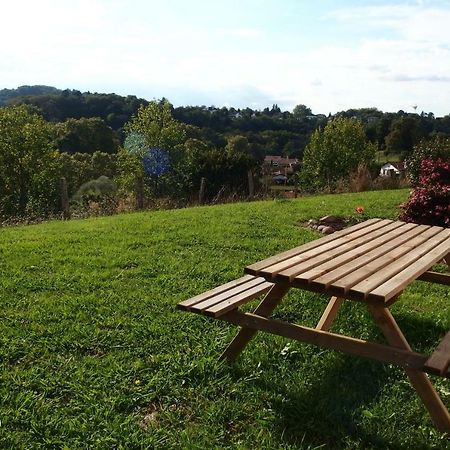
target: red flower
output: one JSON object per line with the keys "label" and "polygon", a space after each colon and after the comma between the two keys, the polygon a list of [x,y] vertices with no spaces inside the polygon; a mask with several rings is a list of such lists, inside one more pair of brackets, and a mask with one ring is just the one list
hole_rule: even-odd
{"label": "red flower", "polygon": [[357,206],[355,209],[356,213],[360,214],[364,212],[364,207],[362,206]]}

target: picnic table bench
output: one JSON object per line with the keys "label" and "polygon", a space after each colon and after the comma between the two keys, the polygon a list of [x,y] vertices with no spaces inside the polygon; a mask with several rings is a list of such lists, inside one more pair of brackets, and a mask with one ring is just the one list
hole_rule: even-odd
{"label": "picnic table bench", "polygon": [[[412,224],[384,219],[371,219],[366,221],[253,264],[243,269],[247,275],[177,304],[179,309],[201,314],[226,321],[242,328],[220,357],[230,361],[234,360],[259,330],[319,346],[373,359],[403,367],[411,383],[427,409],[436,427],[441,431],[450,432],[450,414],[432,384],[427,373],[450,378],[450,330],[445,336],[430,356],[414,352],[388,309],[414,279],[450,286],[450,274],[433,272],[431,267],[443,259],[450,267],[450,229],[433,226]],[[268,318],[291,288],[298,288],[332,296],[315,329]],[[344,300],[351,300],[365,303],[371,315],[387,341],[387,345],[369,342],[329,331],[340,307]],[[238,307],[264,294],[263,299],[253,313],[241,311]]]}

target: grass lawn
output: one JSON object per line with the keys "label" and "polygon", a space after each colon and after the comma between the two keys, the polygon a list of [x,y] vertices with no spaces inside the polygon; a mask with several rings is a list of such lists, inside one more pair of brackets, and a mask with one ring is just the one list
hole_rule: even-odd
{"label": "grass lawn", "polygon": [[[175,310],[176,303],[241,275],[243,266],[318,237],[316,233],[298,224],[328,214],[353,216],[355,206],[364,205],[366,217],[397,217],[399,204],[407,198],[408,191],[400,190],[246,203],[142,213],[0,229],[0,449],[39,448],[72,449],[83,448],[186,448],[191,449],[250,448],[300,449],[447,448],[448,441],[434,429],[428,415],[400,368],[315,347],[260,333],[232,367],[216,360],[237,329],[223,322]],[[416,351],[428,353],[450,327],[450,289],[417,281],[391,310]],[[312,326],[317,321],[327,299],[295,289],[274,315],[279,318]],[[334,329],[365,339],[382,340],[363,305],[347,301],[338,317]],[[450,381],[432,377],[446,405],[450,406]]]}

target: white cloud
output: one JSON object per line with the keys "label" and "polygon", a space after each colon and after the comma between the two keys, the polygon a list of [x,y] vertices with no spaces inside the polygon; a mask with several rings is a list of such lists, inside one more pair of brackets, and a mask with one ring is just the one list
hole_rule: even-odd
{"label": "white cloud", "polygon": [[415,103],[418,108],[441,115],[450,113],[450,6],[436,6],[435,1],[405,5],[386,5],[339,9],[328,14],[320,25],[332,28],[336,22],[353,33],[345,42],[337,38],[327,44],[316,44],[324,31],[321,27],[308,44],[288,48],[276,39],[277,32],[283,34],[284,29],[252,23],[227,27],[222,23],[191,24],[181,16],[172,19],[170,7],[153,2],[148,8],[143,1],[133,8],[125,1],[80,0],[76,1],[52,0],[31,1],[18,0],[2,5],[2,26],[0,30],[0,88],[39,83],[85,90],[141,95],[149,98],[165,96],[177,103],[209,103],[262,108],[276,102],[283,108],[290,108],[300,103],[310,106],[314,112],[328,113],[353,107],[375,106],[385,110],[409,109]]}

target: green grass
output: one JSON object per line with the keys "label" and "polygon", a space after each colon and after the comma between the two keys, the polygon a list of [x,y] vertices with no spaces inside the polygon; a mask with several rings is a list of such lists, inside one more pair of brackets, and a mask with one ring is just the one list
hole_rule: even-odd
{"label": "green grass", "polygon": [[[329,213],[353,217],[355,206],[364,205],[366,217],[397,217],[399,204],[407,198],[408,191],[402,190],[235,204],[155,212],[0,229],[0,449],[37,448],[180,448],[199,449],[232,448],[334,448],[338,449],[405,448],[446,448],[447,441],[435,429],[401,369],[260,333],[233,366],[216,362],[219,355],[237,329],[223,322],[174,310],[177,302],[241,275],[243,266],[318,237],[316,233],[297,224]],[[415,350],[428,352],[450,327],[449,291],[443,287],[416,282],[392,310]],[[295,289],[275,314],[278,318],[314,326],[327,299]],[[381,339],[362,304],[347,302],[337,319],[335,329],[364,339]],[[449,380],[433,379],[447,407],[450,402]]]}

